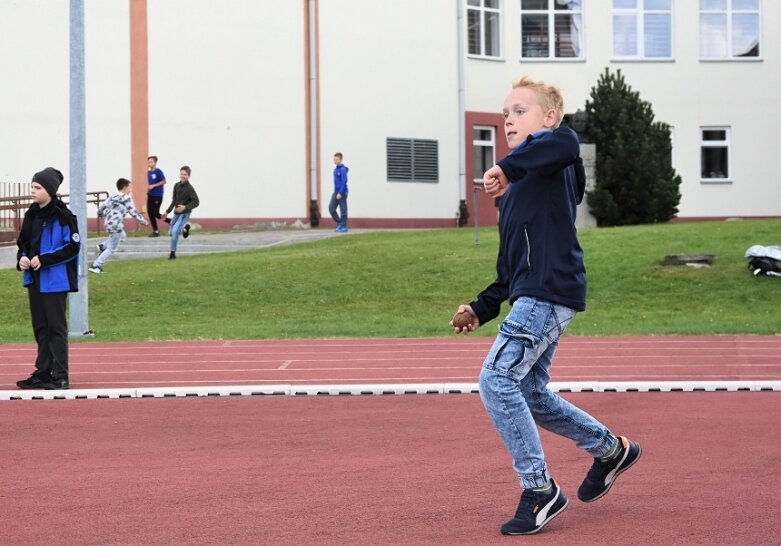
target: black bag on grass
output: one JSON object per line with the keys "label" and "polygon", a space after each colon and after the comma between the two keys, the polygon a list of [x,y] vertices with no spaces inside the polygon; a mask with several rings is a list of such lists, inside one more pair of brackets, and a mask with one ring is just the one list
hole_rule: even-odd
{"label": "black bag on grass", "polygon": [[751,257],[748,264],[748,269],[752,271],[753,275],[758,276],[776,276],[781,277],[781,265],[778,260],[764,256],[758,257]]}

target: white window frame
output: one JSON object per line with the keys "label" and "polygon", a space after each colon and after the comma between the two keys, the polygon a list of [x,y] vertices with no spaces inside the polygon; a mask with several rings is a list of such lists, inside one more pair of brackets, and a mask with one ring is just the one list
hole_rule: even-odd
{"label": "white window frame", "polygon": [[[559,0],[548,0],[548,7],[545,9],[523,9],[523,0],[520,0],[520,30],[521,34],[520,49],[520,62],[564,62],[581,61],[585,60],[584,35],[584,22],[582,0],[572,0],[572,2],[578,4],[578,9],[569,10],[557,8]],[[543,57],[524,57],[524,42],[523,19],[523,15],[547,15],[548,29],[548,55]],[[569,13],[573,16],[579,16],[574,20],[579,20],[579,28],[575,28],[578,43],[576,45],[579,49],[577,56],[569,57],[556,57],[556,24],[555,26],[556,15],[564,15]]]}
{"label": "white window frame", "polygon": [[[702,126],[700,129],[700,165],[699,172],[701,184],[719,184],[732,183],[732,165],[731,128],[728,126]],[[705,148],[726,148],[727,160],[727,171],[724,177],[705,177],[702,173],[702,155]],[[725,136],[724,140],[704,140],[704,131],[725,131]]]}
{"label": "white window frame", "polygon": [[[703,0],[699,0],[699,55],[700,61],[731,61],[744,62],[761,61],[763,49],[762,40],[762,4],[761,0],[757,0],[757,8],[742,10],[733,8],[733,3],[740,0],[724,0],[726,7],[722,9],[711,8],[706,10],[703,6]],[[732,53],[734,45],[734,30],[733,21],[736,15],[746,15],[749,14],[756,14],[757,18],[756,38],[758,50],[758,56],[739,56]],[[703,24],[703,17],[707,15],[724,15],[726,19],[726,55],[720,56],[703,56],[703,44],[705,28]]]}
{"label": "white window frame", "polygon": [[[466,16],[467,32],[467,42],[469,39],[469,13],[474,11],[477,15],[479,20],[479,53],[474,53],[469,51],[469,43],[467,43],[467,54],[469,58],[489,59],[493,60],[502,59],[501,16],[501,0],[496,0],[497,8],[485,6],[486,0],[471,0],[479,3],[479,5],[471,5],[469,0],[467,0],[467,12]],[[495,15],[497,20],[496,30],[497,52],[492,54],[486,52],[486,23],[488,15]]]}
{"label": "white window frame", "polygon": [[[674,28],[673,5],[674,0],[670,0],[670,5],[669,9],[645,9],[645,0],[635,0],[635,7],[631,8],[615,7],[615,3],[611,0],[612,9],[611,22],[611,60],[618,61],[630,60],[633,61],[670,61],[674,60]],[[651,15],[659,15],[668,13],[670,21],[669,36],[670,34],[670,52],[669,56],[647,56],[645,50],[645,17]],[[615,21],[617,16],[628,17],[632,17],[635,19],[636,31],[636,55],[621,55],[617,53],[615,48],[616,30]]]}
{"label": "white window frame", "polygon": [[[476,130],[485,131],[489,131],[491,136],[489,140],[481,140],[473,138],[472,144],[473,146],[473,163],[477,163],[476,159],[478,154],[476,153],[477,147],[490,147],[492,151],[492,161],[491,166],[496,163],[496,126],[476,125],[472,127],[473,135]],[[481,185],[485,183],[482,177],[478,179],[473,177],[473,183]]]}

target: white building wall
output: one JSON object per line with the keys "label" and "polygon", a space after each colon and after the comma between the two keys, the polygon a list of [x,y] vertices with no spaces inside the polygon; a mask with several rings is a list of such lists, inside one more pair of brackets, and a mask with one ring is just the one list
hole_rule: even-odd
{"label": "white building wall", "polygon": [[[171,183],[177,180],[179,166],[189,163],[202,203],[198,215],[209,218],[308,218],[306,134],[305,1],[276,2],[271,13],[267,3],[250,0],[194,2],[187,0],[148,0],[149,40],[149,153],[156,154]],[[332,153],[341,150],[350,169],[350,213],[353,218],[454,219],[459,200],[458,163],[457,0],[393,1],[319,0],[320,206],[324,217],[332,187]],[[741,62],[699,62],[698,1],[673,1],[673,62],[611,62],[611,1],[584,1],[585,61],[519,62],[520,18],[518,1],[502,0],[503,60],[466,60],[466,109],[473,112],[498,112],[512,80],[525,73],[560,85],[569,113],[583,107],[604,69],[621,70],[630,86],[652,105],[657,118],[674,126],[674,165],[682,178],[681,217],[781,215],[781,180],[775,161],[781,151],[781,2],[762,0],[762,60]],[[67,177],[61,191],[69,192],[69,3],[62,0],[3,0],[0,4],[0,123],[0,182],[28,182],[35,171],[52,164]],[[87,140],[87,190],[112,190],[115,178],[131,176],[129,11],[127,0],[85,0]],[[439,143],[439,184],[387,182],[385,145],[387,137],[436,139]],[[728,184],[700,183],[700,126],[730,126],[732,181]]]}
{"label": "white building wall", "polygon": [[[297,1],[267,3],[254,0],[224,0],[220,2],[193,2],[189,0],[148,0],[149,37],[149,128],[150,154],[159,156],[159,165],[170,182],[178,181],[179,167],[187,163],[192,169],[192,181],[202,201],[197,216],[251,218],[308,217],[306,174],[305,94],[306,90],[304,3]],[[172,185],[167,188],[164,206],[168,203]]]}
{"label": "white building wall", "polygon": [[[365,218],[453,218],[454,225],[459,202],[458,171],[458,98],[457,9],[454,0],[395,0],[391,2],[329,0],[320,2],[320,118],[322,215],[328,217],[327,204],[333,189],[332,154],[340,150],[349,169],[349,216]],[[386,141],[387,137],[431,139],[439,141],[439,183],[387,182]]]}
{"label": "white building wall", "polygon": [[[584,1],[584,61],[520,61],[520,14],[518,2],[506,1],[502,3],[503,60],[467,60],[467,110],[478,112],[499,112],[513,80],[525,74],[558,85],[563,92],[566,112],[583,109],[606,66],[614,73],[620,69],[628,84],[652,105],[656,118],[674,127],[674,166],[682,179],[679,217],[781,215],[781,176],[772,159],[781,154],[781,42],[777,29],[781,27],[781,2],[761,1],[762,38],[761,61],[700,62],[699,57],[699,2],[673,1],[673,61],[612,61],[611,2],[592,0]],[[725,126],[731,128],[731,184],[706,184],[700,182],[700,126]]]}
{"label": "white building wall", "polygon": [[[69,161],[69,11],[68,2],[53,2],[49,0],[7,0],[0,3],[0,73],[3,79],[0,88],[0,182],[30,182],[33,174],[47,166],[53,166],[61,170],[67,178]],[[61,191],[68,191],[67,181]]]}
{"label": "white building wall", "polygon": [[[87,192],[106,191],[111,194],[116,192],[115,182],[119,178],[132,179],[130,115],[130,31],[128,2],[95,0],[85,0],[85,29],[86,129]],[[64,115],[68,116],[68,103],[66,102]]]}

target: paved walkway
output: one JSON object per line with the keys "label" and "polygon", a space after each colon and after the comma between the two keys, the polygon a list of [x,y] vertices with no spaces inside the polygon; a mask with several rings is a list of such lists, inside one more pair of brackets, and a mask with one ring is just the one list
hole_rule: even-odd
{"label": "paved walkway", "polygon": [[[188,239],[179,238],[177,254],[184,255],[202,253],[231,252],[322,239],[341,235],[328,228],[320,228],[312,229],[307,227],[297,228],[286,228],[239,232],[215,233],[201,233],[193,231]],[[124,259],[162,257],[169,252],[169,238],[165,234],[158,238],[128,236],[112,259]],[[0,269],[7,269],[15,267],[16,245],[0,247]],[[90,237],[87,242],[88,248],[88,259],[90,263],[96,256],[96,244],[105,241],[106,235],[104,231],[101,237]],[[351,233],[360,233],[368,230],[351,230]]]}

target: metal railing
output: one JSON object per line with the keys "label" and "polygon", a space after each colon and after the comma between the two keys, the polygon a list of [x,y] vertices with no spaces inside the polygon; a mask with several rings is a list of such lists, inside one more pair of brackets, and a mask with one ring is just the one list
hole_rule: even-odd
{"label": "metal railing", "polygon": [[[0,245],[7,245],[15,242],[21,227],[24,214],[32,202],[28,183],[0,183]],[[105,191],[86,192],[87,204],[93,204],[99,207],[102,202],[108,199],[109,193]],[[67,204],[69,203],[69,194],[58,194],[59,198]],[[99,235],[101,223],[98,218],[97,229]]]}

